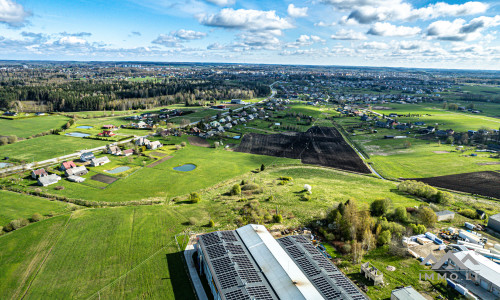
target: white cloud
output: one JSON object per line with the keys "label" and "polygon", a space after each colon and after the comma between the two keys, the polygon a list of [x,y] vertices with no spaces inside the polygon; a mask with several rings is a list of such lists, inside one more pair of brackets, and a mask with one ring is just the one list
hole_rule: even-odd
{"label": "white cloud", "polygon": [[297,48],[305,46],[309,46],[315,43],[323,43],[326,41],[325,40],[318,36],[312,35],[301,35],[294,43],[290,43],[286,45],[289,48]]}
{"label": "white cloud", "polygon": [[370,28],[367,34],[379,36],[397,36],[401,37],[408,36],[413,36],[420,33],[421,29],[418,27],[396,26],[392,24],[386,22],[382,23],[381,22],[377,22]]}
{"label": "white cloud", "polygon": [[156,39],[151,42],[154,44],[161,45],[166,47],[170,47],[177,48],[182,47],[182,45],[177,37],[167,34],[160,34]]}
{"label": "white cloud", "polygon": [[369,49],[384,50],[388,49],[391,47],[387,44],[382,42],[371,41],[373,42],[364,42],[361,46],[362,49]]}
{"label": "white cloud", "polygon": [[32,14],[28,13],[21,4],[19,4],[12,0],[0,0],[0,23],[4,23],[9,25],[15,27],[23,26],[26,21],[26,18]]}
{"label": "white cloud", "polygon": [[225,47],[217,42],[214,43],[207,46],[208,51],[209,50],[221,50],[225,49]]}
{"label": "white cloud", "polygon": [[194,40],[201,39],[207,35],[207,34],[203,32],[199,32],[191,30],[180,29],[180,30],[173,32],[172,31],[172,35],[180,39],[185,40]]}
{"label": "white cloud", "polygon": [[83,45],[87,44],[87,41],[84,39],[80,38],[76,36],[64,36],[66,37],[62,37],[57,43],[57,44],[62,45]]}
{"label": "white cloud", "polygon": [[339,40],[366,40],[367,38],[363,33],[352,30],[340,29],[340,30],[335,33],[335,34],[331,36],[332,39]]}
{"label": "white cloud", "polygon": [[308,7],[305,7],[301,8],[297,7],[293,4],[289,4],[287,11],[289,16],[296,18],[302,17],[306,17],[308,12]]}
{"label": "white cloud", "polygon": [[429,25],[427,29],[427,36],[441,40],[456,41],[468,41],[475,40],[482,37],[481,33],[485,28],[499,26],[500,24],[500,15],[493,17],[489,17],[483,16],[473,19],[468,23],[462,19],[456,19],[452,22],[443,20],[434,22]]}
{"label": "white cloud", "polygon": [[283,18],[277,16],[275,11],[265,11],[249,9],[241,9],[235,10],[231,8],[226,8],[215,14],[203,16],[200,21],[203,24],[209,26],[226,28],[231,29],[239,29],[256,31],[261,30],[275,30],[281,32],[281,30],[286,29],[293,28],[293,25]]}
{"label": "white cloud", "polygon": [[353,20],[361,24],[369,24],[375,22],[388,21],[392,20],[411,21],[418,19],[426,20],[440,17],[461,16],[472,15],[485,12],[489,6],[485,3],[474,1],[467,2],[463,4],[451,4],[440,2],[434,4],[430,4],[425,7],[419,8],[415,8],[409,3],[402,0],[323,0],[322,2],[332,5],[341,10],[350,10],[349,15],[341,19],[341,23],[345,23],[349,20]]}
{"label": "white cloud", "polygon": [[229,6],[235,4],[235,0],[205,0],[206,2],[220,6]]}

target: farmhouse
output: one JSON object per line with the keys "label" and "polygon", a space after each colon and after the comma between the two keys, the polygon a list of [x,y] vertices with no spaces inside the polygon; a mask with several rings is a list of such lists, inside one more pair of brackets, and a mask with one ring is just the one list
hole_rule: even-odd
{"label": "farmhouse", "polygon": [[488,218],[488,224],[487,226],[491,229],[499,233],[500,233],[500,213],[498,214],[493,215]]}
{"label": "farmhouse", "polygon": [[112,130],[116,129],[116,126],[112,125],[103,125],[102,128],[108,130]]}
{"label": "farmhouse", "polygon": [[91,166],[96,167],[96,166],[100,166],[110,162],[109,158],[106,156],[98,158],[91,159]]}
{"label": "farmhouse", "polygon": [[409,286],[408,287],[404,287],[397,289],[393,290],[391,294],[391,300],[426,300],[425,296],[424,298],[418,291],[416,291],[413,287]]}
{"label": "farmhouse", "polygon": [[84,175],[88,173],[88,171],[85,166],[78,166],[80,167],[76,167],[69,169],[68,168],[65,172],[65,176],[69,177],[70,176],[80,176]]}
{"label": "farmhouse", "polygon": [[147,146],[148,149],[154,150],[162,147],[163,145],[158,141],[152,141],[154,142],[150,142]]}
{"label": "farmhouse", "polygon": [[443,210],[445,211],[440,211],[436,212],[437,220],[438,222],[445,221],[450,221],[454,219],[455,213],[451,211],[447,210]]}
{"label": "farmhouse", "polygon": [[60,169],[61,171],[65,171],[72,168],[76,167],[75,163],[72,161],[67,161],[62,163]]}
{"label": "farmhouse", "polygon": [[232,99],[231,102],[231,104],[236,104],[240,105],[241,104],[245,104],[245,102],[243,100],[239,99]]}
{"label": "farmhouse", "polygon": [[60,179],[61,181],[61,177],[55,174],[52,174],[38,178],[38,185],[43,186],[48,186],[57,183]]}
{"label": "farmhouse", "polygon": [[111,137],[117,135],[110,130],[104,130],[104,131],[98,134],[98,136]]}
{"label": "farmhouse", "polygon": [[275,240],[264,226],[250,224],[232,231],[221,231],[209,233],[198,236],[197,255],[199,274],[206,277],[215,300],[216,299],[332,299],[338,297],[344,299],[367,299],[351,281],[341,272],[317,249],[303,236],[298,235],[285,237]]}
{"label": "farmhouse", "polygon": [[152,143],[149,140],[143,137],[138,138],[135,142],[135,145],[140,146],[146,146],[150,143]]}
{"label": "farmhouse", "polygon": [[80,157],[80,160],[84,162],[89,161],[94,158],[95,158],[95,155],[91,152],[84,152],[86,153],[82,153]]}
{"label": "farmhouse", "polygon": [[119,155],[121,154],[121,150],[118,146],[114,145],[108,145],[107,153],[110,154],[115,155]]}
{"label": "farmhouse", "polygon": [[31,174],[31,176],[33,179],[37,179],[41,177],[48,176],[48,174],[45,170],[44,168],[40,168],[42,169],[33,170]]}
{"label": "farmhouse", "polygon": [[133,154],[134,150],[132,149],[126,149],[128,150],[124,150],[122,153],[122,155],[127,156],[129,156]]}

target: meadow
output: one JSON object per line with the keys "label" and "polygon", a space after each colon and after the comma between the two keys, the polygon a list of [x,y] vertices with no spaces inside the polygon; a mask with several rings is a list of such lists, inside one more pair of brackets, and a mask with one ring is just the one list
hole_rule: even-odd
{"label": "meadow", "polygon": [[0,157],[8,157],[20,160],[31,161],[40,161],[56,157],[73,153],[79,150],[90,149],[97,147],[106,145],[109,142],[103,141],[58,135],[47,135],[40,137],[20,141],[13,144],[5,145],[0,147]]}
{"label": "meadow", "polygon": [[[255,155],[228,151],[221,149],[206,148],[193,146],[187,146],[184,148],[171,154],[172,158],[153,167],[142,167],[129,176],[121,179],[109,185],[104,189],[95,188],[84,185],[72,183],[65,180],[59,182],[58,185],[63,186],[65,190],[56,190],[54,186],[44,187],[43,190],[53,194],[58,194],[73,198],[96,201],[125,201],[158,198],[174,197],[214,185],[216,183],[258,168],[262,164],[301,163],[296,160]],[[190,172],[182,172],[173,170],[174,167],[190,163],[198,167]]]}
{"label": "meadow", "polygon": [[49,131],[52,129],[61,129],[63,125],[65,125],[69,119],[66,117],[58,115],[51,115],[47,116],[41,116],[29,118],[17,119],[12,120],[4,119],[0,118],[0,136],[5,136],[14,135],[18,137],[26,138],[34,135],[40,133]]}
{"label": "meadow", "polygon": [[69,211],[74,205],[57,201],[51,201],[47,199],[33,196],[20,194],[12,192],[0,190],[0,226],[3,226],[13,220],[21,218],[29,219],[34,213],[39,213],[43,215],[53,214],[53,213],[57,214]]}

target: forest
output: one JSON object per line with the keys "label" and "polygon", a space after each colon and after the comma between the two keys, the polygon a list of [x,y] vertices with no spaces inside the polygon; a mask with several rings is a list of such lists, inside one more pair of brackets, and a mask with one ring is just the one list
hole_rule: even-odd
{"label": "forest", "polygon": [[184,103],[189,106],[203,105],[207,101],[212,102],[237,98],[246,99],[267,96],[270,92],[270,87],[260,82],[238,81],[226,81],[211,79],[169,79],[159,80],[149,80],[138,82],[123,80],[73,80],[69,81],[27,85],[18,80],[0,81],[0,109],[8,110],[23,111],[23,101],[29,101],[32,110],[33,105],[43,107],[45,111],[74,111],[119,110],[136,109],[180,103]]}

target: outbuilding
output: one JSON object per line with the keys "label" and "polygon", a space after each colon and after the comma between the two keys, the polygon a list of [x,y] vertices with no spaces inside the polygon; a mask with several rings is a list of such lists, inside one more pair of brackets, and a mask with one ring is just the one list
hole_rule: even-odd
{"label": "outbuilding", "polygon": [[436,212],[437,220],[438,222],[445,221],[450,221],[454,219],[455,213],[451,211],[447,210],[443,210],[445,211],[440,211]]}
{"label": "outbuilding", "polygon": [[498,214],[493,215],[488,218],[488,224],[487,226],[491,229],[499,233],[500,233],[500,213]]}

